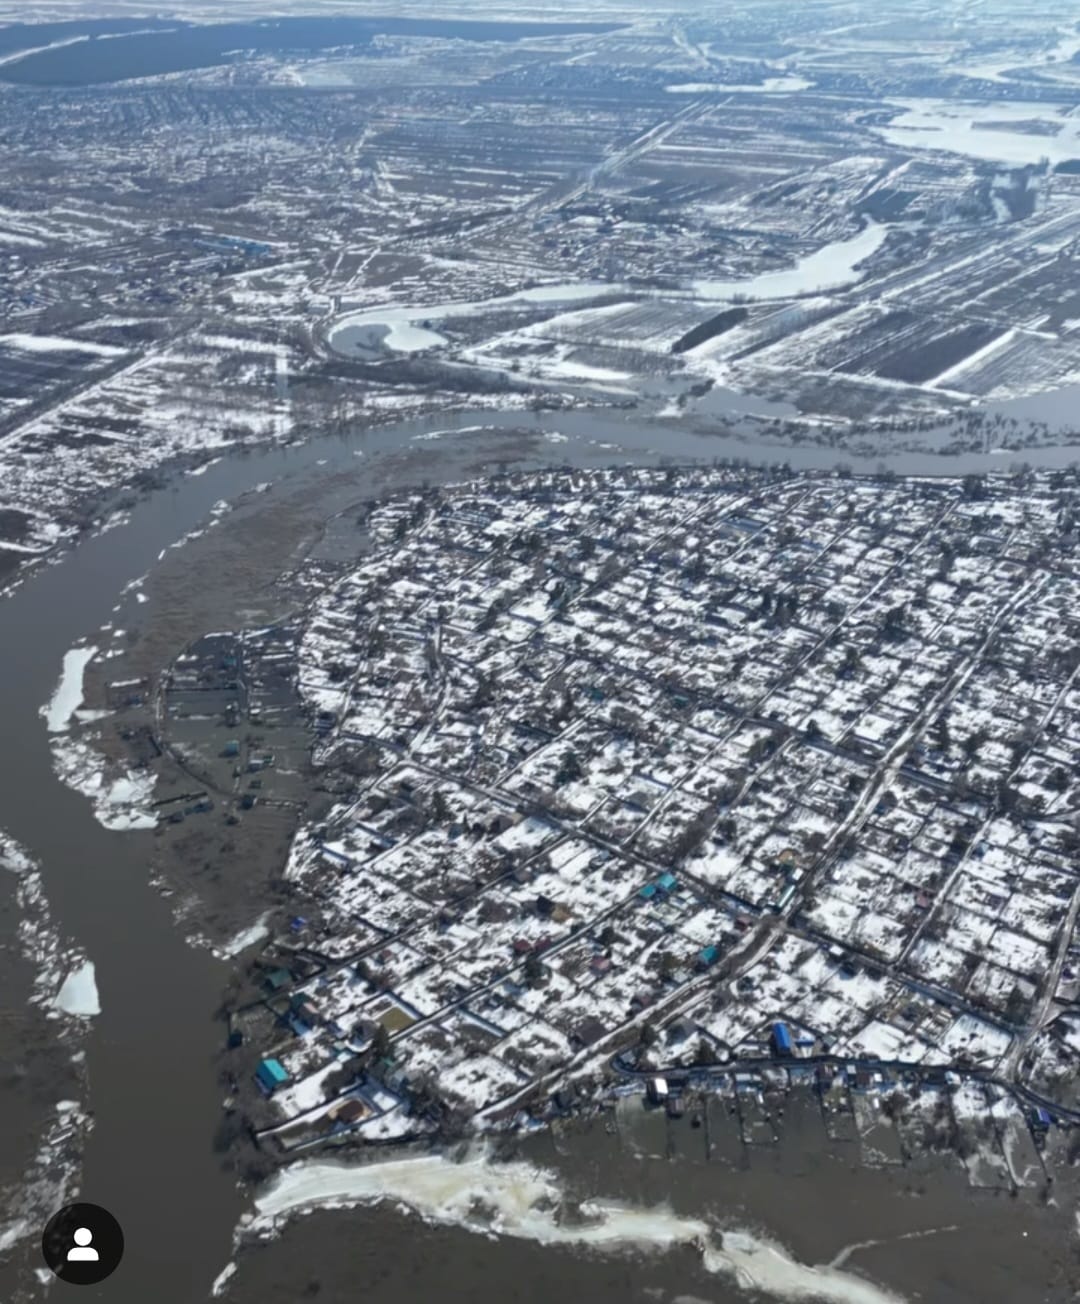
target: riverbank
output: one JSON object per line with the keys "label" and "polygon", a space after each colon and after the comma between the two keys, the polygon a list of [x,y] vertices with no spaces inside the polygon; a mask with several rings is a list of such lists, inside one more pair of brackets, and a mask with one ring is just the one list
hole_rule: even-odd
{"label": "riverbank", "polygon": [[[0,1101],[3,1107],[5,1144],[0,1150],[0,1256],[4,1256],[35,1235],[46,1220],[76,1189],[87,1131],[93,1122],[86,1111],[88,1095],[85,1043],[91,1006],[74,1001],[74,978],[82,969],[83,957],[62,939],[51,917],[38,868],[18,846],[0,836],[0,935],[15,942],[0,948],[0,979],[5,995],[2,1025],[4,1049],[0,1071]],[[13,1304],[26,1297],[21,1290],[11,1297]]]}
{"label": "riverbank", "polygon": [[[997,401],[952,411],[933,406],[921,417],[892,415],[878,403],[873,415],[834,417],[800,414],[791,403],[768,393],[742,393],[723,384],[677,385],[666,398],[661,380],[642,382],[641,393],[627,393],[606,402],[601,389],[562,383],[564,406],[538,399],[540,406],[509,408],[507,395],[402,395],[400,403],[355,412],[346,429],[328,421],[310,428],[297,424],[286,439],[256,439],[192,450],[145,468],[134,481],[67,505],[81,523],[78,529],[58,532],[57,542],[45,552],[0,552],[0,600],[38,571],[101,532],[124,527],[132,507],[216,464],[252,460],[304,461],[304,452],[345,444],[377,450],[395,446],[397,432],[410,439],[462,432],[521,430],[528,438],[558,437],[648,456],[660,453],[677,459],[734,458],[756,465],[791,464],[794,468],[827,470],[843,464],[855,474],[874,474],[884,467],[898,474],[953,475],[1007,471],[1012,465],[1061,466],[1075,459],[1080,435],[1071,427],[1076,386],[1019,399]],[[333,435],[318,433],[334,424]]]}

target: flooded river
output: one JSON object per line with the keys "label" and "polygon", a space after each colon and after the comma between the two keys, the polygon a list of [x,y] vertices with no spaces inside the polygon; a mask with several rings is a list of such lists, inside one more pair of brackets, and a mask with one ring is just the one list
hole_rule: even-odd
{"label": "flooded river", "polygon": [[[85,541],[0,603],[0,718],[4,719],[5,781],[0,788],[0,824],[39,862],[56,923],[95,962],[101,1008],[86,1042],[93,1129],[86,1150],[81,1196],[110,1208],[125,1229],[127,1248],[120,1272],[84,1295],[118,1304],[187,1304],[207,1297],[209,1285],[230,1259],[233,1230],[247,1202],[210,1147],[222,1105],[214,1061],[223,1033],[213,1017],[229,974],[225,964],[183,942],[166,901],[147,881],[154,834],[109,832],[95,821],[89,803],[57,781],[39,706],[50,699],[65,651],[109,620],[123,586],[154,568],[161,551],[203,522],[215,503],[272,482],[244,511],[273,512],[282,495],[349,477],[356,499],[375,488],[379,469],[399,462],[433,482],[509,462],[598,465],[670,458],[747,456],[751,447],[734,439],[712,439],[612,413],[466,414],[413,421],[362,434],[225,457],[198,476],[182,477],[138,503],[123,524]],[[547,1300],[562,1294],[593,1299],[735,1299],[731,1284],[701,1268],[701,1252],[684,1243],[642,1268],[621,1259],[582,1257],[572,1245],[543,1249],[525,1238],[494,1244],[472,1233],[433,1228],[383,1208],[307,1219],[271,1248],[248,1252],[232,1297],[265,1302],[306,1298],[418,1301],[455,1283],[453,1298]],[[810,1262],[911,1220],[911,1193],[895,1192],[873,1213],[866,1179],[847,1164],[816,1203],[795,1198],[792,1175],[764,1170],[735,1186],[717,1167],[686,1158],[687,1184],[668,1161],[628,1157],[627,1149],[602,1150],[611,1139],[582,1137],[561,1152],[549,1138],[531,1143],[549,1150],[529,1159],[565,1169],[574,1184],[647,1199],[689,1202],[718,1181],[713,1199],[744,1201],[743,1218],[767,1227]],[[898,471],[940,474],[983,469],[996,459],[901,456],[892,461]],[[32,1248],[0,1268],[0,1299],[24,1293],[38,1259]],[[756,458],[816,468],[835,464],[832,449],[754,449]],[[943,1209],[924,1193],[917,1226],[971,1217],[965,1191]],[[990,1293],[923,1293],[935,1302],[1066,1298],[1047,1292],[1009,1295]],[[1024,455],[1032,464],[1055,465],[1074,457],[1071,449],[1042,449]],[[493,433],[430,436],[480,425],[497,428]],[[0,1133],[0,1152],[24,1139]],[[208,586],[218,573],[202,554]]]}
{"label": "flooded river", "polygon": [[[357,1281],[376,1304],[427,1299],[453,1285],[452,1298],[545,1304],[563,1298],[595,1300],[599,1304],[652,1300],[660,1304],[744,1304],[750,1301],[811,1299],[843,1304],[1045,1304],[1072,1299],[1077,1285],[1075,1234],[1063,1209],[1043,1209],[1026,1192],[1016,1199],[972,1188],[955,1159],[866,1167],[856,1144],[830,1141],[813,1094],[790,1096],[775,1145],[743,1145],[724,1101],[712,1098],[703,1111],[675,1121],[625,1101],[611,1118],[525,1138],[476,1179],[466,1156],[458,1183],[474,1202],[461,1198],[447,1169],[389,1159],[370,1178],[394,1202],[300,1216],[275,1241],[244,1244],[229,1297],[237,1304],[281,1304],[306,1298],[345,1302]],[[565,1201],[548,1214],[522,1208],[539,1185]],[[484,1233],[485,1221],[498,1229],[498,1240]],[[452,1223],[471,1221],[471,1233]]]}

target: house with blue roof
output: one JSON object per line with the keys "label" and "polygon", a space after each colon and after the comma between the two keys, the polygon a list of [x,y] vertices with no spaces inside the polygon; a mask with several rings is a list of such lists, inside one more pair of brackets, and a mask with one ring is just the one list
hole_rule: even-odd
{"label": "house with blue roof", "polygon": [[255,1073],[256,1080],[264,1092],[269,1096],[278,1088],[288,1084],[291,1076],[281,1063],[275,1058],[268,1058],[261,1061]]}

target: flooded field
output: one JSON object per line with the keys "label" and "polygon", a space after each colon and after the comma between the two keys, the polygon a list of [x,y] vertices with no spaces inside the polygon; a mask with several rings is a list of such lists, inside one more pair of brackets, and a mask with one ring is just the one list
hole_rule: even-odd
{"label": "flooded field", "polygon": [[1045,158],[1055,165],[1080,157],[1080,124],[1064,110],[1047,103],[989,103],[925,100],[901,101],[902,112],[880,133],[884,139],[899,147],[909,147],[916,143],[982,160],[1020,166],[1034,164]]}
{"label": "flooded field", "polygon": [[444,318],[461,318],[480,315],[510,305],[569,303],[618,292],[619,287],[600,283],[573,283],[537,287],[483,301],[437,303],[412,307],[391,306],[359,312],[348,312],[329,328],[328,339],[331,348],[342,355],[351,356],[358,349],[370,349],[380,343],[393,352],[412,352],[444,344],[446,339],[430,327]]}

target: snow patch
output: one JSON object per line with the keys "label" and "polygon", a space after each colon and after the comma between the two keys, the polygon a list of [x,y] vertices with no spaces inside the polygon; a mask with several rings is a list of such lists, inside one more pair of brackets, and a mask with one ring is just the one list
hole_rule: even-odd
{"label": "snow patch", "polygon": [[104,345],[89,341],[43,335],[21,334],[0,335],[0,347],[35,353],[52,352],[77,353],[81,352],[103,357],[114,357],[123,355],[127,350],[119,347]]}
{"label": "snow patch", "polygon": [[685,94],[730,93],[785,93],[809,89],[815,84],[802,76],[781,76],[766,79],[758,84],[691,83],[670,84],[664,88],[668,93]]}
{"label": "snow patch", "polygon": [[267,923],[272,913],[267,911],[252,925],[240,932],[222,947],[214,948],[214,952],[219,958],[226,959],[233,958],[253,945],[266,939],[271,934]]}
{"label": "snow patch", "polygon": [[155,828],[158,821],[148,808],[156,780],[155,775],[148,771],[128,771],[111,779],[107,778],[101,759],[87,746],[70,739],[56,739],[53,745],[54,766],[59,776],[68,786],[93,800],[95,817],[106,828],[118,831]]}

